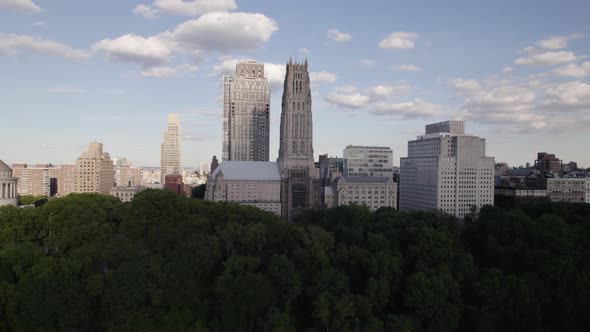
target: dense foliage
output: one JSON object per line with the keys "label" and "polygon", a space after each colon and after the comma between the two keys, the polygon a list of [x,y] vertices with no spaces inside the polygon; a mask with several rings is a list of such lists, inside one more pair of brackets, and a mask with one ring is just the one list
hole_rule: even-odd
{"label": "dense foliage", "polygon": [[435,212],[403,213],[386,208],[373,213],[363,207],[343,207],[306,213],[295,223],[282,222],[278,217],[254,208],[181,197],[165,191],[147,190],[136,196],[133,202],[123,204],[113,197],[85,194],[74,194],[50,201],[37,209],[0,208],[0,331],[412,331],[581,331],[590,326],[590,245],[590,205],[543,204],[522,210],[505,210],[489,207],[468,224],[459,224],[453,217]]}

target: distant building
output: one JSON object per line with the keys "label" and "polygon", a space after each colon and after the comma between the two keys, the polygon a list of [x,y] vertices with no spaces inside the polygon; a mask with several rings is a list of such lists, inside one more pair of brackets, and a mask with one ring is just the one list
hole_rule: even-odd
{"label": "distant building", "polygon": [[165,176],[164,189],[171,191],[179,195],[186,196],[185,186],[183,180],[182,176],[179,174],[169,174]]}
{"label": "distant building", "polygon": [[393,177],[393,153],[392,149],[388,147],[368,146],[355,146],[349,145],[344,149],[343,154],[344,165],[343,172],[344,176],[349,177],[358,176],[367,177],[365,176],[388,177]]}
{"label": "distant building", "polygon": [[426,134],[418,136],[416,140],[408,142],[408,157],[401,158],[399,207],[401,211],[439,209],[461,218],[470,213],[474,208],[478,211],[483,205],[494,205],[494,158],[485,155],[485,139],[475,136],[465,134],[463,121],[447,121],[426,126]]}
{"label": "distant building", "polygon": [[495,166],[495,176],[500,176],[504,175],[508,172],[509,168],[508,164],[506,163],[496,163]]}
{"label": "distant building", "polygon": [[128,162],[126,158],[118,157],[115,163],[115,180],[116,186],[125,187],[130,187],[141,186],[143,183],[143,169],[134,167]]}
{"label": "distant building", "polygon": [[123,202],[128,202],[132,201],[136,194],[141,191],[146,189],[145,187],[141,186],[133,186],[127,187],[117,186],[110,189],[110,195],[118,198]]}
{"label": "distant building", "polygon": [[78,193],[96,193],[108,195],[111,189],[114,185],[114,166],[109,154],[103,151],[103,143],[92,142],[84,153],[76,160],[75,173],[75,184],[74,191]]}
{"label": "distant building", "polygon": [[165,176],[169,174],[177,174],[182,175],[181,156],[181,129],[178,114],[174,113],[168,113],[168,126],[163,138],[161,146],[161,156],[160,183],[165,183]]}
{"label": "distant building", "polygon": [[219,163],[217,157],[214,155],[212,158],[212,160],[210,166],[210,174],[214,172],[216,172],[215,171],[219,165]]}
{"label": "distant building", "polygon": [[201,176],[206,176],[211,173],[211,163],[200,163],[199,174]]}
{"label": "distant building", "polygon": [[50,182],[53,181],[56,183],[56,196],[63,197],[75,191],[76,165],[72,164],[64,164],[49,169]]}
{"label": "distant building", "polygon": [[330,206],[350,205],[354,204],[359,205],[365,205],[373,211],[383,207],[397,208],[397,186],[392,177],[358,177],[340,177],[336,179],[332,190],[325,190],[328,194],[325,200],[328,200],[332,194],[336,204],[326,204]]}
{"label": "distant building", "polygon": [[547,193],[552,202],[567,202],[590,203],[590,178],[585,177],[583,178],[551,178],[547,179]]}
{"label": "distant building", "polygon": [[253,61],[237,62],[235,75],[224,75],[224,111],[223,134],[223,161],[269,161],[270,107],[270,89],[264,71],[264,64]]}
{"label": "distant building", "polygon": [[538,171],[550,173],[557,175],[562,172],[562,162],[560,159],[556,158],[555,154],[551,154],[544,152],[539,152],[537,155],[537,159],[535,162],[535,169],[540,170]]}
{"label": "distant building", "polygon": [[22,196],[26,195],[41,196],[50,196],[51,192],[51,184],[49,170],[54,167],[50,164],[27,165],[29,164],[13,164],[12,167],[13,171],[13,175],[19,179],[18,184],[18,195]]}
{"label": "distant building", "polygon": [[13,176],[12,169],[0,159],[0,206],[10,205],[14,206],[18,206],[18,202],[17,187],[18,179]]}
{"label": "distant building", "polygon": [[574,172],[575,172],[578,170],[578,166],[576,162],[570,161],[569,163],[565,164],[563,164],[563,172],[569,173]]}
{"label": "distant building", "polygon": [[210,175],[206,190],[206,199],[218,202],[230,202],[254,206],[263,210],[275,213],[281,216],[281,178],[277,162],[246,162],[224,161]]}

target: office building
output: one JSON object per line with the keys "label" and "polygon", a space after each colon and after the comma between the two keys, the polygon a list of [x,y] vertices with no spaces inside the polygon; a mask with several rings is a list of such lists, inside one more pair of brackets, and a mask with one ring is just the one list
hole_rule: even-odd
{"label": "office building", "polygon": [[324,191],[328,193],[326,200],[328,201],[332,194],[336,203],[325,205],[330,206],[355,205],[364,205],[373,211],[386,207],[397,208],[397,186],[392,177],[360,176],[352,177],[340,177],[335,180],[332,190]]}
{"label": "office building", "polygon": [[170,113],[168,116],[168,126],[163,138],[163,141],[161,145],[161,160],[160,179],[160,183],[165,183],[165,176],[169,174],[177,174],[182,175],[181,156],[181,129],[178,114],[174,113]]}
{"label": "office building", "polygon": [[76,160],[74,186],[74,191],[78,193],[96,193],[108,195],[111,189],[114,185],[114,166],[109,154],[103,151],[103,143],[92,142],[84,153]]}
{"label": "office building", "polygon": [[264,64],[254,61],[237,62],[235,75],[224,75],[224,110],[223,133],[223,150],[222,161],[269,161],[270,104],[270,91],[267,79],[264,73]]}
{"label": "office building", "polygon": [[10,205],[13,206],[18,206],[18,202],[17,187],[18,179],[13,176],[12,170],[7,164],[0,160],[0,206]]}
{"label": "office building", "polygon": [[388,147],[368,146],[357,146],[349,145],[343,150],[344,167],[343,174],[347,177],[352,177],[356,176],[365,177],[393,177],[393,153],[392,149]]}
{"label": "office building", "polygon": [[465,134],[463,121],[447,121],[426,126],[426,134],[408,143],[408,157],[401,159],[399,207],[401,211],[438,209],[461,218],[470,213],[474,208],[477,212],[483,205],[494,205],[494,158],[485,156],[485,139],[475,136]]}

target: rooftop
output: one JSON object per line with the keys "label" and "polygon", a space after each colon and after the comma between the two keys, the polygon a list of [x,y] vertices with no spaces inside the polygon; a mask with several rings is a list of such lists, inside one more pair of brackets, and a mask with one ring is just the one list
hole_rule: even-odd
{"label": "rooftop", "polygon": [[387,177],[383,177],[367,176],[360,176],[356,177],[342,177],[346,182],[365,183],[377,183],[386,182],[391,178]]}
{"label": "rooftop", "polygon": [[212,174],[211,177],[216,177],[221,172],[222,172],[224,179],[231,180],[281,180],[278,163],[276,162],[248,161],[223,161]]}

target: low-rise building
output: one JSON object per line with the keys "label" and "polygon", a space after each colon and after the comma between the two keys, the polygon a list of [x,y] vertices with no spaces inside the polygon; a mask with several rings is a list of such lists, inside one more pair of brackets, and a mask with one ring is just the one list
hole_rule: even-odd
{"label": "low-rise building", "polygon": [[547,193],[552,202],[577,202],[590,203],[590,178],[586,177],[584,178],[551,178],[547,179]]}
{"label": "low-rise building", "polygon": [[132,201],[136,194],[146,188],[142,186],[133,186],[129,187],[117,186],[110,189],[110,195],[118,198],[123,202],[128,202]]}
{"label": "low-rise building", "polygon": [[[365,205],[373,211],[383,207],[388,207],[397,208],[397,186],[392,177],[341,177],[336,179],[332,190],[325,190],[325,199],[328,206],[336,206],[356,204],[357,205]],[[330,197],[334,203],[328,203]]]}
{"label": "low-rise building", "polygon": [[205,199],[217,202],[232,202],[240,204],[255,206],[260,209],[281,215],[281,177],[279,171],[278,162],[242,161],[223,161],[210,175],[206,191]]}
{"label": "low-rise building", "polygon": [[8,205],[17,206],[18,204],[17,189],[17,185],[18,179],[13,176],[11,168],[0,159],[0,206]]}

